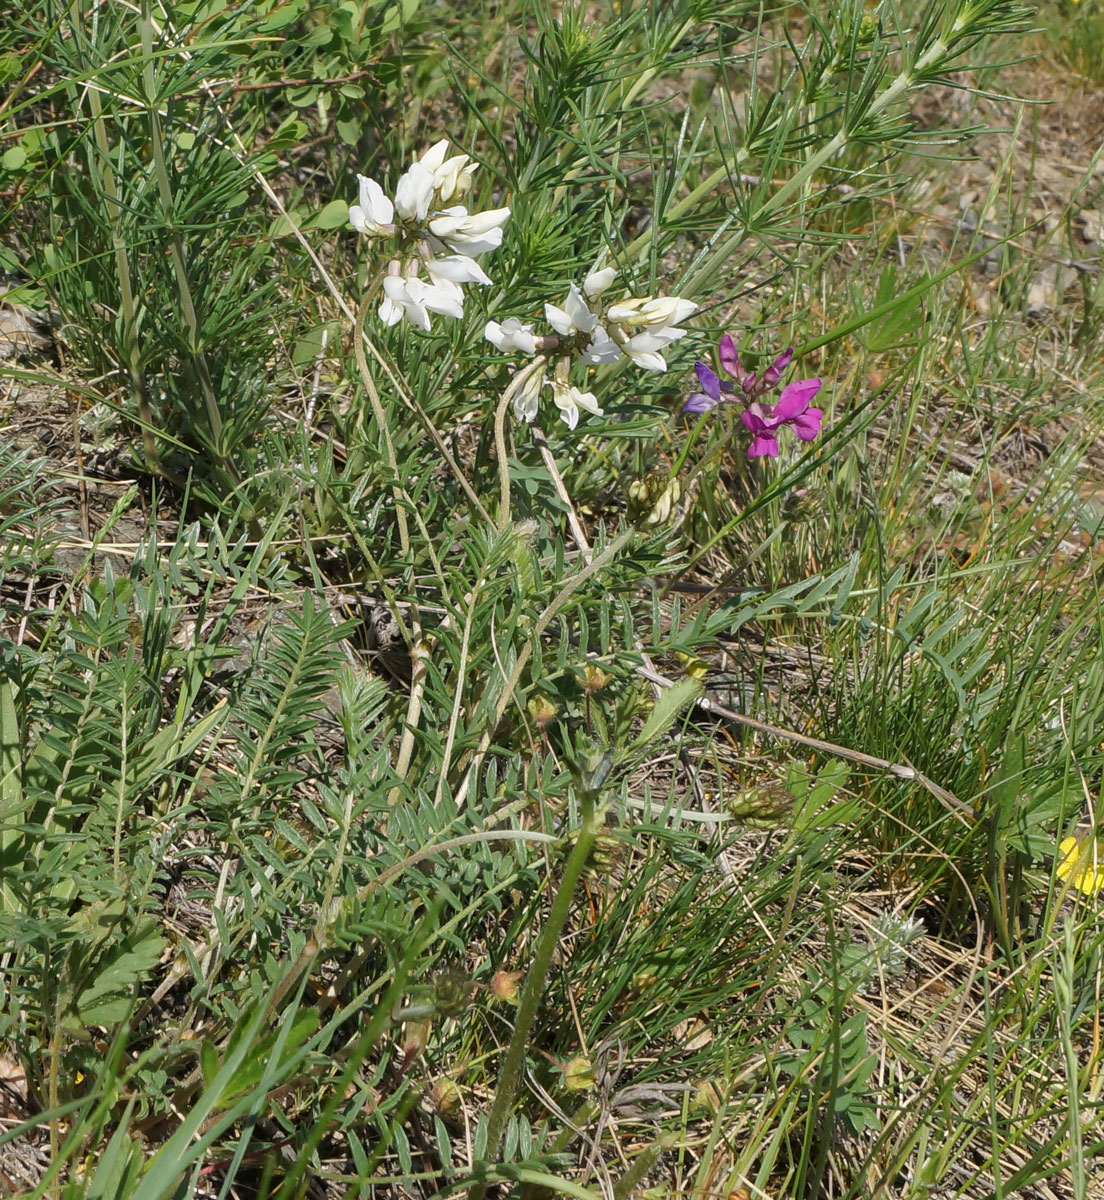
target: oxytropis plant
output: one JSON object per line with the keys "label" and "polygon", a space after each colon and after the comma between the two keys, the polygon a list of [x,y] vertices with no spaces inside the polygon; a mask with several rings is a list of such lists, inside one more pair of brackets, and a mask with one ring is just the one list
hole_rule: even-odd
{"label": "oxytropis plant", "polygon": [[695,370],[703,390],[692,394],[684,404],[683,412],[704,414],[724,403],[742,403],[741,420],[752,437],[747,453],[750,458],[765,456],[777,457],[779,453],[778,432],[788,425],[802,441],[812,441],[821,430],[824,410],[809,406],[821,388],[820,378],[807,378],[790,383],[782,391],[777,402],[772,404],[762,398],[775,389],[793,357],[793,348],[785,350],[760,376],[742,367],[732,336],[726,334],[720,339],[718,354],[721,368],[736,381],[722,380],[704,361],[695,362]]}
{"label": "oxytropis plant", "polygon": [[[544,307],[545,319],[554,332],[538,335],[533,324],[511,317],[501,323],[492,320],[486,325],[485,336],[498,350],[536,356],[533,362],[516,374],[507,389],[518,421],[534,422],[545,383],[551,387],[553,399],[567,427],[575,429],[581,409],[601,416],[597,397],[570,382],[576,369],[615,363],[625,358],[641,369],[664,372],[668,367],[661,351],[688,332],[678,326],[699,309],[695,302],[675,297],[626,298],[605,306],[603,297],[617,275],[613,266],[588,274],[581,289],[572,283],[562,307],[547,302]],[[556,359],[551,379],[546,380],[546,364],[553,355]]]}
{"label": "oxytropis plant", "polygon": [[[469,193],[477,166],[466,153],[452,154],[446,138],[427,149],[398,180],[393,201],[376,181],[360,174],[358,203],[348,209],[353,229],[385,247],[388,258],[381,270],[382,297],[377,317],[389,326],[405,321],[424,331],[431,330],[431,313],[462,318],[465,284],[488,285],[493,282],[475,258],[500,247],[510,211],[508,205],[473,214],[459,201]],[[484,336],[499,351],[533,359],[515,372],[504,394],[519,421],[535,423],[546,386],[565,424],[574,431],[583,411],[603,415],[596,393],[583,389],[590,369],[627,360],[642,370],[664,372],[668,366],[662,351],[689,332],[680,326],[700,308],[696,302],[675,296],[624,297],[608,303],[605,298],[616,277],[616,268],[608,266],[589,273],[580,287],[572,283],[562,305],[544,304],[547,331],[539,332],[534,322],[515,317],[486,323]],[[720,339],[718,358],[726,380],[701,360],[694,365],[702,390],[689,396],[683,411],[702,414],[726,402],[742,402],[741,420],[752,437],[748,457],[779,455],[778,431],[788,426],[805,442],[819,434],[824,413],[810,404],[822,385],[818,377],[787,384],[774,405],[766,400],[794,355],[790,348],[759,376],[743,367],[731,335]]]}
{"label": "oxytropis plant", "polygon": [[489,285],[492,281],[474,258],[501,245],[504,226],[510,215],[508,206],[471,214],[464,205],[449,202],[463,198],[469,191],[476,166],[467,154],[448,156],[449,142],[444,138],[428,149],[399,179],[393,202],[376,181],[359,175],[359,202],[349,209],[349,221],[358,232],[386,244],[390,255],[382,282],[383,296],[377,315],[388,326],[404,320],[425,332],[431,328],[430,312],[460,318],[463,314],[463,284]]}

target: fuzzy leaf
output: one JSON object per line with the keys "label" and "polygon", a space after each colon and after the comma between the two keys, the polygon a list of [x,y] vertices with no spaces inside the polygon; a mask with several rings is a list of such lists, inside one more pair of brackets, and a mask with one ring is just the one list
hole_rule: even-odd
{"label": "fuzzy leaf", "polygon": [[656,700],[641,732],[631,744],[630,748],[634,750],[642,749],[664,733],[673,725],[683,711],[698,700],[704,692],[704,684],[692,676],[678,681],[671,687],[664,690]]}

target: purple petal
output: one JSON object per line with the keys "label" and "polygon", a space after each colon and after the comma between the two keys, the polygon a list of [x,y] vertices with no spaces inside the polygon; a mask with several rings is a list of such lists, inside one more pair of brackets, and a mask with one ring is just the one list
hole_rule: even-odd
{"label": "purple petal", "polygon": [[764,456],[777,457],[779,453],[779,448],[777,440],[774,434],[770,432],[758,433],[749,446],[747,452],[749,458],[755,458]]}
{"label": "purple petal", "polygon": [[776,386],[782,374],[792,359],[794,351],[791,347],[778,356],[772,365],[763,372],[762,381],[767,388],[772,388]]}
{"label": "purple petal", "polygon": [[804,412],[821,387],[821,380],[817,378],[795,381],[784,388],[774,410],[774,415],[780,421],[790,421]]}
{"label": "purple petal", "polygon": [[823,417],[823,411],[814,407],[810,407],[805,412],[794,418],[789,422],[800,439],[804,441],[811,441],[819,434]]}
{"label": "purple petal", "polygon": [[704,393],[695,393],[688,398],[681,411],[691,413],[702,413],[710,411],[718,405],[720,401]]}
{"label": "purple petal", "polygon": [[760,401],[756,401],[748,405],[743,415],[745,426],[753,432],[764,430],[773,430],[783,423],[775,414],[774,410],[770,404]]}
{"label": "purple petal", "polygon": [[733,338],[728,334],[724,334],[720,340],[719,345],[719,361],[724,370],[738,380],[743,380],[744,372],[739,361],[738,355]]}
{"label": "purple petal", "polygon": [[695,370],[706,395],[710,397],[716,402],[721,400],[721,381],[708,365],[698,360],[695,364]]}

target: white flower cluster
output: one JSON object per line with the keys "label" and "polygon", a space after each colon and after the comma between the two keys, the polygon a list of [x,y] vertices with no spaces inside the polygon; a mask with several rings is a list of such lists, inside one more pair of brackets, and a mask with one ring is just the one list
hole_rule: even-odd
{"label": "white flower cluster", "polygon": [[[504,352],[516,351],[532,357],[540,350],[560,351],[553,378],[547,381],[563,421],[573,430],[578,422],[580,408],[601,416],[596,397],[569,383],[573,355],[588,365],[611,364],[625,356],[644,370],[666,371],[662,349],[688,332],[676,326],[697,311],[697,303],[675,297],[635,298],[621,300],[603,309],[601,298],[616,276],[615,268],[608,267],[588,275],[581,290],[572,283],[562,308],[547,302],[544,314],[555,335],[535,335],[533,325],[512,317],[501,323],[490,320],[484,332],[488,341]],[[543,369],[521,374],[513,395],[514,412],[520,421],[535,421],[545,380]]]}
{"label": "white flower cluster", "polygon": [[[503,227],[510,214],[508,206],[471,214],[463,204],[449,202],[463,198],[469,192],[476,166],[465,153],[448,157],[449,142],[442,138],[411,165],[398,182],[393,203],[376,181],[359,175],[359,203],[349,207],[349,221],[358,232],[375,239],[402,239],[401,252],[390,263],[382,284],[384,295],[377,314],[389,326],[404,320],[428,332],[431,312],[458,318],[463,317],[463,283],[486,285],[492,282],[473,257],[497,248],[502,243]],[[423,266],[429,280],[420,278]]]}

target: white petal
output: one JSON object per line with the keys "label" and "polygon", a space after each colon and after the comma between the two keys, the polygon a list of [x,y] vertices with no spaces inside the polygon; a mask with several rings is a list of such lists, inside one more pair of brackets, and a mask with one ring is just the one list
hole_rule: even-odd
{"label": "white petal", "polygon": [[577,388],[572,389],[575,402],[577,406],[586,410],[594,415],[602,415],[602,410],[598,404],[596,396],[592,393],[586,392],[582,392]]}
{"label": "white petal", "polygon": [[597,324],[597,316],[589,310],[581,293],[575,285],[571,283],[568,296],[565,302],[565,309],[574,329],[583,332],[591,332]]}
{"label": "white petal", "polygon": [[445,204],[455,195],[463,195],[470,189],[472,176],[475,169],[475,164],[471,164],[469,155],[461,154],[447,160],[435,170],[435,187],[440,204]]}
{"label": "white petal", "polygon": [[643,369],[661,372],[665,372],[667,368],[665,360],[659,353],[633,350],[627,344],[624,348],[625,352],[635,364]]}
{"label": "white petal", "polygon": [[516,419],[529,423],[536,419],[539,408],[539,402],[544,380],[543,372],[538,370],[529,377],[513,399],[513,407]]}
{"label": "white petal", "polygon": [[583,292],[587,297],[592,299],[601,295],[611,284],[617,273],[616,268],[610,266],[592,273],[586,277],[583,286]]}
{"label": "white petal", "polygon": [[574,430],[578,422],[580,407],[596,415],[601,415],[602,411],[597,402],[597,398],[591,393],[583,393],[576,387],[564,384],[557,380],[550,381],[553,391],[554,401],[561,411],[561,417],[570,429]]}
{"label": "white petal", "polygon": [[441,139],[423,153],[418,161],[430,170],[435,171],[442,165],[450,148],[448,139]]}
{"label": "white petal", "polygon": [[389,324],[394,324],[393,308],[386,308],[388,302],[399,309],[403,318],[424,331],[428,331],[431,326],[424,298],[427,286],[423,281],[416,279],[405,279],[399,276],[386,276],[383,281],[383,288],[386,298],[380,307],[380,317]]}
{"label": "white petal", "polygon": [[536,345],[532,323],[523,323],[517,318],[508,318],[503,324],[490,320],[485,329],[485,337],[502,352],[517,350],[530,356],[536,353]]}
{"label": "white petal", "polygon": [[388,224],[393,220],[394,210],[393,204],[376,181],[359,175],[360,204],[368,213],[371,219],[379,224]]}
{"label": "white petal", "polygon": [[645,302],[639,299],[626,299],[610,307],[606,312],[606,316],[609,321],[620,324],[630,322],[637,316],[639,308]]}
{"label": "white petal", "polygon": [[431,311],[459,319],[463,316],[463,291],[458,285],[447,280],[429,284],[419,279],[411,279],[408,283],[408,290],[413,300],[420,306]]}
{"label": "white petal", "polygon": [[465,283],[473,283],[483,285],[490,285],[492,281],[474,260],[464,255],[434,257],[426,262],[427,271],[433,280],[446,279],[458,284]]}
{"label": "white petal", "polygon": [[349,221],[358,232],[371,236],[385,236],[393,233],[393,206],[378,183],[358,174],[359,204],[350,206],[349,213]]}
{"label": "white petal", "polygon": [[391,299],[385,296],[381,302],[378,311],[378,317],[386,326],[391,326],[399,322],[403,316],[403,307]]}
{"label": "white petal", "polygon": [[569,403],[561,403],[557,395],[556,401],[561,410],[560,413],[561,418],[570,430],[574,430],[577,425],[579,417],[579,410],[576,405]]}
{"label": "white petal", "polygon": [[675,312],[670,321],[670,325],[679,324],[698,311],[700,307],[698,303],[684,299],[674,298],[676,302]]}
{"label": "white petal", "polygon": [[422,222],[427,218],[433,196],[434,182],[433,171],[420,162],[414,162],[400,179],[396,189],[395,209],[404,220]]}
{"label": "white petal", "polygon": [[573,335],[576,331],[567,312],[550,303],[546,303],[544,309],[546,319],[556,332],[565,337]]}
{"label": "white petal", "polygon": [[662,330],[660,331],[645,331],[634,335],[623,343],[624,351],[631,355],[637,353],[648,353],[660,350],[679,336],[684,336],[687,331],[679,330]]}
{"label": "white petal", "polygon": [[612,340],[604,327],[599,325],[595,328],[590,342],[582,356],[585,362],[596,364],[606,364],[618,361],[622,355],[621,348]]}
{"label": "white petal", "polygon": [[444,209],[434,215],[434,219],[430,223],[430,230],[439,236],[445,236],[461,226],[468,216],[466,207],[462,205],[455,205]]}
{"label": "white petal", "polygon": [[505,207],[471,215],[463,206],[454,206],[436,215],[429,223],[430,232],[455,251],[469,255],[484,253],[501,245],[503,234],[502,228],[510,214],[509,208]]}
{"label": "white petal", "polygon": [[495,209],[487,210],[483,212],[470,214],[466,217],[462,231],[468,236],[478,236],[500,228],[505,224],[511,214],[508,206]]}
{"label": "white petal", "polygon": [[641,316],[647,316],[649,325],[675,325],[693,314],[700,307],[694,302],[676,297],[668,297],[660,296],[648,301],[641,309]]}

